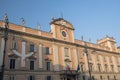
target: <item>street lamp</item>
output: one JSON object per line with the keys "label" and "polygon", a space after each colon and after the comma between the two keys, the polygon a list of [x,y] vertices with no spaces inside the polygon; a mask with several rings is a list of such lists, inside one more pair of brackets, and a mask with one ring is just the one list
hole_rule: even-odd
{"label": "street lamp", "polygon": [[88,68],[89,70],[89,74],[90,80],[92,80],[91,74],[90,65],[88,57],[88,54],[87,45],[85,41],[85,51],[87,59]]}
{"label": "street lamp", "polygon": [[9,24],[7,16],[7,14],[5,14],[4,19],[3,23],[4,21],[4,28],[5,26],[4,31],[4,42],[5,40],[4,45],[3,56],[3,60],[1,68],[1,73],[0,80],[3,80],[4,76],[4,70],[5,64],[5,60],[6,48],[6,43],[8,39],[8,31],[9,25],[7,24]]}

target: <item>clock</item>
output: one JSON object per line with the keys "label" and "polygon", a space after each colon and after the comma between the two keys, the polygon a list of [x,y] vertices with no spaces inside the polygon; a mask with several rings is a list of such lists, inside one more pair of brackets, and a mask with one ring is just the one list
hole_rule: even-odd
{"label": "clock", "polygon": [[66,37],[67,35],[65,31],[62,31],[62,36]]}

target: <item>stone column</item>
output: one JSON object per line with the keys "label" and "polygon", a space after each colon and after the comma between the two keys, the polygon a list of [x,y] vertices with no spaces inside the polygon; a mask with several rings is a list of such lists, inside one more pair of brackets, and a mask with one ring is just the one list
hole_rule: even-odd
{"label": "stone column", "polygon": [[55,71],[59,71],[59,59],[58,50],[58,46],[54,45],[53,48],[54,61],[54,67],[55,65],[54,69]]}
{"label": "stone column", "polygon": [[39,68],[43,68],[43,67],[42,60],[43,62],[42,55],[43,57],[42,52],[42,46],[43,45],[39,44]]}
{"label": "stone column", "polygon": [[5,43],[4,38],[1,38],[1,43],[0,56],[0,66],[2,66],[3,58],[4,45]]}

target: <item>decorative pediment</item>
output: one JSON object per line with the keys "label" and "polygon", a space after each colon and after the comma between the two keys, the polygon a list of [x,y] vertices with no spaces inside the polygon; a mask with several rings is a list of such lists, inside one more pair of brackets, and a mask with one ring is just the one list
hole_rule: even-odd
{"label": "decorative pediment", "polygon": [[53,21],[49,24],[63,25],[62,26],[75,30],[74,29],[73,25],[69,22],[63,19],[63,18],[60,18],[52,20]]}
{"label": "decorative pediment", "polygon": [[36,57],[32,55],[33,56],[28,57],[28,59],[31,59],[36,60]]}
{"label": "decorative pediment", "polygon": [[70,59],[66,59],[63,61],[67,62],[71,62],[71,60]]}
{"label": "decorative pediment", "polygon": [[45,58],[46,61],[53,61],[49,58]]}
{"label": "decorative pediment", "polygon": [[8,57],[16,58],[20,57],[15,54],[9,54]]}

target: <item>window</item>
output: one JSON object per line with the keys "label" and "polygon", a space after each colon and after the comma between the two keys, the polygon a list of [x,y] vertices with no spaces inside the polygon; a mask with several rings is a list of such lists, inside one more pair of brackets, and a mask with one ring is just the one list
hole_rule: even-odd
{"label": "window", "polygon": [[30,52],[34,52],[34,45],[32,44],[30,44],[30,48],[29,46]]}
{"label": "window", "polygon": [[15,76],[14,75],[10,75],[9,78],[9,80],[15,80]]}
{"label": "window", "polygon": [[101,64],[98,64],[98,71],[101,72]]}
{"label": "window", "polygon": [[82,76],[82,80],[85,80],[85,76]]}
{"label": "window", "polygon": [[12,44],[12,49],[17,50],[18,45],[16,41],[13,41]]}
{"label": "window", "polygon": [[116,76],[114,74],[114,80],[116,80]]}
{"label": "window", "polygon": [[82,73],[84,69],[83,70],[83,66],[84,68],[83,63],[80,63],[80,69]]}
{"label": "window", "polygon": [[95,80],[94,76],[92,76],[92,80]]}
{"label": "window", "polygon": [[28,80],[35,80],[35,76],[31,75],[28,77]]}
{"label": "window", "polygon": [[103,56],[104,61],[106,62],[106,56]]}
{"label": "window", "polygon": [[9,65],[9,69],[15,69],[15,59],[10,59]]}
{"label": "window", "polygon": [[96,60],[99,61],[99,55],[96,55]]}
{"label": "window", "polygon": [[52,80],[51,77],[52,76],[47,76],[47,79],[45,80]]}
{"label": "window", "polygon": [[108,72],[108,66],[109,65],[105,64],[105,72]]}
{"label": "window", "polygon": [[32,61],[34,60],[30,61],[30,70],[34,70],[34,61]]}
{"label": "window", "polygon": [[92,58],[91,59],[91,54],[89,52],[88,57],[88,59],[91,60]]}
{"label": "window", "polygon": [[45,54],[50,54],[49,47],[45,47]]}
{"label": "window", "polygon": [[92,71],[93,64],[92,63],[89,63],[91,73],[93,70]]}
{"label": "window", "polygon": [[118,66],[118,70],[120,73],[120,66]]}
{"label": "window", "polygon": [[69,57],[69,49],[67,48],[64,49],[65,53],[65,57]]}
{"label": "window", "polygon": [[110,56],[109,59],[110,63],[112,63],[112,58]]}
{"label": "window", "polygon": [[50,64],[51,66],[51,62],[49,61],[47,61],[46,64],[46,70],[50,71],[50,67],[51,67]]}
{"label": "window", "polygon": [[111,71],[114,72],[114,67],[115,66],[111,65]]}
{"label": "window", "polygon": [[102,80],[103,79],[101,75],[100,78],[100,80]]}
{"label": "window", "polygon": [[116,57],[116,61],[118,65],[119,63],[119,57]]}
{"label": "window", "polygon": [[109,76],[107,76],[107,79],[109,80]]}

